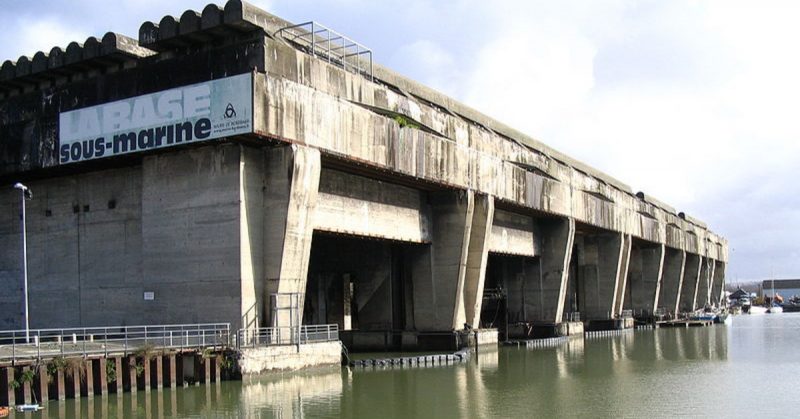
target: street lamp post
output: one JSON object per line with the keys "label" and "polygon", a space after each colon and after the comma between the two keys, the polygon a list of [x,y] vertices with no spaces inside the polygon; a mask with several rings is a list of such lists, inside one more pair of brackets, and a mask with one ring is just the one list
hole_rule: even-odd
{"label": "street lamp post", "polygon": [[26,186],[21,183],[17,182],[14,186],[15,189],[19,189],[21,192],[21,214],[22,234],[23,278],[24,307],[25,329],[25,333],[26,343],[30,343],[29,328],[29,317],[28,294],[27,261],[26,225],[26,219],[25,200],[31,196],[30,190]]}

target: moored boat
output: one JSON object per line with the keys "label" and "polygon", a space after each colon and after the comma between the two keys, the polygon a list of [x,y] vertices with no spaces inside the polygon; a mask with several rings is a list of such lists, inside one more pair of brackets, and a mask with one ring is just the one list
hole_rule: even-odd
{"label": "moored boat", "polygon": [[751,305],[748,311],[748,314],[753,315],[759,315],[766,314],[767,312],[767,308],[762,306],[752,305]]}

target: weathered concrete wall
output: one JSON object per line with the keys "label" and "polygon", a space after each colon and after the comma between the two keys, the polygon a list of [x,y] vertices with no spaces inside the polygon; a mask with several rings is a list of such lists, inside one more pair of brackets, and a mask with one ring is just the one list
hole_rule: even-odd
{"label": "weathered concrete wall", "polygon": [[496,210],[491,230],[490,247],[490,252],[532,257],[537,256],[541,253],[541,245],[539,236],[535,231],[535,223],[533,217],[502,210]]}
{"label": "weathered concrete wall", "polygon": [[[141,209],[142,168],[135,166],[28,183],[36,198],[26,203],[28,247],[30,322],[32,328],[59,327],[82,325],[129,324],[132,320],[129,315],[143,310],[141,262],[142,258]],[[13,329],[24,327],[22,287],[21,228],[19,216],[19,192],[5,187],[0,198],[5,205],[0,218],[0,289],[0,328]]]}
{"label": "weathered concrete wall", "polygon": [[625,234],[593,234],[589,235],[581,235],[580,240],[576,239],[579,255],[578,292],[581,297],[578,302],[583,320],[596,320],[612,318],[620,314],[621,299],[624,295],[625,280],[629,259],[630,239],[626,239]]}
{"label": "weathered concrete wall", "polygon": [[318,230],[362,236],[419,243],[430,243],[430,215],[426,210],[425,196],[421,191],[406,187],[330,169],[324,169],[320,177],[318,204],[314,219],[314,228]]}
{"label": "weathered concrete wall", "polygon": [[288,345],[242,349],[239,364],[242,373],[246,375],[293,370],[326,365],[338,365],[341,361],[341,346],[339,341],[325,342],[304,344],[299,347]]}
{"label": "weathered concrete wall", "polygon": [[214,322],[229,318],[235,326],[242,314],[241,251],[240,230],[241,218],[240,175],[240,148],[236,144],[214,147],[205,147],[177,153],[158,154],[145,158],[142,169],[142,279],[144,290],[155,292],[155,300],[147,302],[143,315],[148,323],[181,323]]}
{"label": "weathered concrete wall", "polygon": [[639,244],[634,244],[631,248],[631,254],[629,268],[625,308],[633,310],[634,314],[645,316],[652,314],[659,303],[660,290],[662,279],[665,247],[661,245],[643,247]]}

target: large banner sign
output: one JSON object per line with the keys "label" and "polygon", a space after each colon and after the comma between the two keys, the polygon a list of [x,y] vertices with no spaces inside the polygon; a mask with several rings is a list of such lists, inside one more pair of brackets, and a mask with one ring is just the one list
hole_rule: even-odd
{"label": "large banner sign", "polygon": [[182,87],[62,113],[59,119],[59,161],[63,164],[208,140],[229,136],[250,133],[253,129],[253,90],[251,73],[230,77]]}

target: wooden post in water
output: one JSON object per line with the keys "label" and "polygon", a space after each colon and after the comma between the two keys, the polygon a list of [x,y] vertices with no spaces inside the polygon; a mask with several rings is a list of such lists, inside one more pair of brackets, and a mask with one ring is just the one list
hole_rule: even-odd
{"label": "wooden post in water", "polygon": [[58,368],[56,375],[56,382],[57,400],[62,401],[66,399],[66,391],[65,378],[65,374],[62,368]]}
{"label": "wooden post in water", "polygon": [[222,354],[218,354],[215,358],[215,382],[219,385],[221,381],[221,376],[222,362],[223,356]]}
{"label": "wooden post in water", "polygon": [[95,372],[93,366],[93,359],[86,359],[85,362],[86,374],[85,378],[86,392],[87,398],[93,398],[94,394],[94,378]]}
{"label": "wooden post in water", "polygon": [[[30,404],[32,399],[31,398],[31,381],[26,380],[22,383],[23,393],[23,400],[25,404]],[[30,366],[22,366],[22,378],[24,379],[27,375],[26,373],[30,371]]]}
{"label": "wooden post in water", "polygon": [[48,378],[48,373],[46,364],[41,364],[39,367],[39,403],[45,403],[49,399]]}
{"label": "wooden post in water", "polygon": [[151,389],[150,387],[151,383],[150,384],[151,378],[151,371],[150,369],[151,365],[149,357],[146,353],[143,360],[144,368],[143,375],[144,381],[145,393],[149,393]]}
{"label": "wooden post in water", "polygon": [[175,388],[177,385],[176,377],[177,379],[176,360],[176,355],[172,352],[169,356],[168,366],[169,370],[169,384],[171,388]]}
{"label": "wooden post in water", "polygon": [[159,390],[163,389],[163,355],[159,354],[156,359],[156,386]]}
{"label": "wooden post in water", "polygon": [[116,389],[117,395],[121,395],[124,391],[124,387],[123,383],[124,379],[124,375],[122,358],[118,356],[114,358],[116,373]]}
{"label": "wooden post in water", "polygon": [[7,377],[7,388],[8,406],[12,407],[16,405],[15,394],[15,390],[12,384],[15,378],[15,372],[14,367],[10,366],[5,368],[6,373]]}
{"label": "wooden post in water", "polygon": [[203,358],[204,368],[204,382],[206,385],[210,384],[211,380],[211,358]]}
{"label": "wooden post in water", "polygon": [[136,393],[138,388],[137,381],[137,371],[136,356],[129,356],[128,360],[129,366],[130,388],[130,393]]}
{"label": "wooden post in water", "polygon": [[108,372],[108,361],[106,357],[102,357],[98,359],[99,365],[99,370],[100,378],[99,376],[100,394],[103,396],[107,396],[109,392]]}

